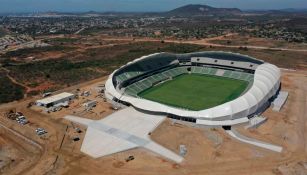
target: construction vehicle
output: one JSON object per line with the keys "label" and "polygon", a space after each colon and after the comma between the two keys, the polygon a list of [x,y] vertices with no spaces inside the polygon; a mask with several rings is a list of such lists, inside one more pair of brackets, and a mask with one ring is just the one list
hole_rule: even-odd
{"label": "construction vehicle", "polygon": [[25,124],[29,123],[25,116],[22,115],[22,116],[17,117],[16,120],[19,124],[25,125]]}
{"label": "construction vehicle", "polygon": [[48,133],[45,129],[41,128],[38,128],[35,130],[38,136],[39,135],[40,136],[45,134]]}
{"label": "construction vehicle", "polygon": [[134,156],[130,156],[124,160],[127,162],[131,161],[135,159]]}

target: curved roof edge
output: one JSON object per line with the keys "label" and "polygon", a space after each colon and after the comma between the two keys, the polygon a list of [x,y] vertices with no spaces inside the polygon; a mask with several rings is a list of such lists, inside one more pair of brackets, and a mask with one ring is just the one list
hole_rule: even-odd
{"label": "curved roof edge", "polygon": [[119,71],[123,68],[134,63],[141,61],[145,59],[159,55],[165,54],[168,55],[173,55],[177,57],[177,58],[181,56],[191,56],[195,57],[196,56],[201,56],[196,54],[228,54],[234,56],[238,56],[244,59],[244,61],[249,61],[258,64],[263,64],[264,62],[263,60],[257,59],[253,57],[246,55],[238,53],[229,52],[223,51],[201,51],[199,52],[188,53],[176,54],[168,52],[160,52],[147,55],[143,56],[139,58],[133,59],[135,60],[130,61],[124,65],[123,65],[114,71],[113,70],[113,74]]}
{"label": "curved roof edge", "polygon": [[[259,65],[255,71],[253,84],[248,91],[239,97],[233,100],[223,104],[207,109],[199,111],[191,111],[183,109],[173,107],[169,106],[156,102],[140,98],[132,97],[121,93],[117,91],[113,85],[112,80],[115,71],[110,75],[106,83],[106,97],[111,100],[115,97],[116,98],[129,103],[133,106],[140,109],[147,111],[161,113],[171,114],[184,117],[191,117],[197,119],[198,122],[203,123],[213,123],[219,123],[224,120],[227,123],[232,123],[236,124],[235,120],[243,122],[243,119],[239,120],[237,119],[246,117],[252,114],[257,111],[258,107],[260,107],[270,98],[278,91],[280,84],[280,78],[281,74],[279,68],[274,65],[267,63]],[[144,60],[144,57],[139,58]]]}

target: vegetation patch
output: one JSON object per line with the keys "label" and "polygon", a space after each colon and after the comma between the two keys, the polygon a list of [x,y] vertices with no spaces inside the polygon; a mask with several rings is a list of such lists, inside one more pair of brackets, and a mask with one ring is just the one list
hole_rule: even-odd
{"label": "vegetation patch", "polygon": [[76,42],[80,40],[79,38],[51,38],[53,39],[48,39],[44,41],[46,42],[54,45],[61,44],[70,44]]}
{"label": "vegetation patch", "polygon": [[14,51],[10,51],[3,55],[3,57],[9,58],[12,57],[26,57],[31,54],[38,54],[43,52],[60,51],[70,51],[74,49],[73,47],[69,47],[57,45],[55,46],[38,47],[32,48],[27,48],[21,49]]}
{"label": "vegetation patch", "polygon": [[16,100],[22,99],[24,95],[24,89],[23,87],[13,83],[6,75],[5,73],[0,71],[0,103],[5,103],[10,102]]}
{"label": "vegetation patch", "polygon": [[[248,49],[247,51],[236,48],[210,47],[188,44],[163,43],[159,42],[135,42],[130,44],[115,45],[111,47],[91,48],[77,54],[73,51],[61,58],[28,62],[17,61],[13,59],[3,57],[0,61],[0,64],[4,67],[9,70],[10,76],[20,83],[27,85],[30,87],[36,87],[46,82],[51,82],[50,89],[56,90],[65,87],[108,75],[114,70],[130,61],[145,55],[160,52],[183,53],[189,52],[208,51],[229,51],[252,56],[277,65],[280,67],[291,68],[301,68],[301,66],[307,64],[307,53],[303,52],[283,51]],[[43,52],[44,49],[49,50],[50,48],[34,48],[34,52]],[[66,47],[60,46],[51,46],[55,50],[67,49]],[[15,53],[14,55],[24,55]]]}
{"label": "vegetation patch", "polygon": [[78,34],[83,35],[93,35],[101,32],[106,28],[100,27],[94,26],[96,27],[93,27],[87,28],[83,30]]}

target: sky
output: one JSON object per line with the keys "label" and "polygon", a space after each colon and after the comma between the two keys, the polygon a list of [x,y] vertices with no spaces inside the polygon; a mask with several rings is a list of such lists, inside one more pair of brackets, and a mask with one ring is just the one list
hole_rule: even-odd
{"label": "sky", "polygon": [[191,4],[200,4],[209,5],[215,7],[227,7],[245,9],[275,9],[294,8],[307,9],[307,0],[0,0],[0,13],[30,12],[60,11],[71,12],[92,11],[107,12],[105,11],[132,12],[152,12],[167,11],[184,5]]}

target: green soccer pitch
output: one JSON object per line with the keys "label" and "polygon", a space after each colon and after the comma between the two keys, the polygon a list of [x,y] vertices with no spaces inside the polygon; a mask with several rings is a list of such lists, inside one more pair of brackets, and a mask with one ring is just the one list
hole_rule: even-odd
{"label": "green soccer pitch", "polygon": [[141,97],[149,100],[176,107],[196,111],[207,109],[224,103],[232,100],[240,96],[244,92],[248,85],[248,82],[239,80],[222,77],[213,76],[196,74],[185,74],[177,77],[171,80],[148,89],[138,94]]}

